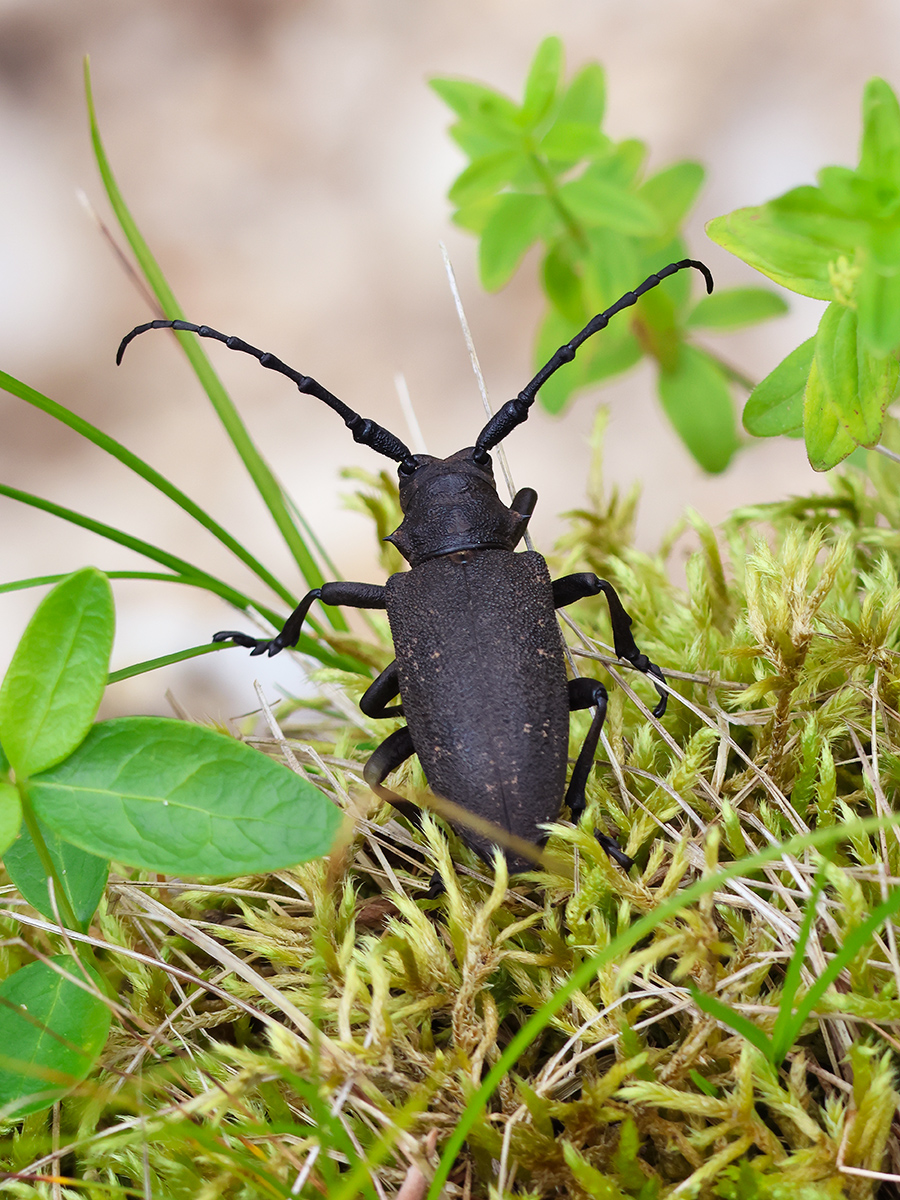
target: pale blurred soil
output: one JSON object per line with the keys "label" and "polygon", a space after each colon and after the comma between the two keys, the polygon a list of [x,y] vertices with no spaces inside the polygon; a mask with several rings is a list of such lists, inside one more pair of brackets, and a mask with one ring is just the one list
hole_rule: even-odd
{"label": "pale blurred soil", "polygon": [[[500,404],[531,376],[531,343],[542,304],[531,258],[505,292],[487,297],[476,282],[474,240],[449,225],[445,192],[463,161],[445,134],[449,114],[425,84],[435,73],[472,77],[517,93],[538,40],[552,31],[563,36],[570,69],[597,58],[609,71],[609,132],[648,140],[654,168],[685,157],[701,160],[709,172],[691,235],[691,250],[710,264],[720,285],[756,282],[750,270],[706,240],[704,221],[811,179],[819,165],[856,161],[861,87],[875,73],[900,86],[900,8],[894,0],[630,0],[381,0],[378,5],[352,0],[0,0],[0,366],[97,423],[170,475],[299,590],[290,562],[170,335],[156,334],[136,344],[118,371],[112,357],[121,334],[152,316],[77,200],[78,188],[108,214],[89,149],[81,79],[81,55],[91,54],[96,101],[107,148],[125,195],[190,319],[241,335],[316,377],[364,413],[406,435],[393,377],[404,372],[431,453],[448,453],[470,442],[484,420],[437,248],[443,238],[452,256],[490,390]],[[716,523],[734,506],[828,485],[810,471],[798,443],[755,443],[718,479],[703,476],[666,426],[647,370],[637,370],[602,392],[583,396],[560,421],[538,412],[507,444],[517,485],[533,485],[541,496],[532,531],[546,550],[559,532],[558,513],[582,503],[590,430],[599,397],[611,408],[605,467],[610,484],[644,484],[636,541],[650,551],[688,505]],[[267,456],[348,577],[379,580],[370,525],[341,507],[341,466],[384,467],[387,462],[354,445],[338,418],[248,361],[216,347],[215,362]],[[247,577],[209,537],[106,457],[15,399],[0,393],[0,480],[114,523],[242,584]],[[227,653],[117,687],[110,705],[129,711],[167,711],[167,686],[197,715],[226,716],[255,706],[254,678],[269,692],[302,685],[295,666]],[[184,588],[120,584],[115,667],[199,642],[236,618],[223,604]],[[144,566],[130,553],[6,500],[0,500],[0,580],[63,571],[91,562],[103,568]],[[790,317],[714,344],[744,372],[759,379],[815,327],[822,305],[796,299]],[[5,665],[39,592],[0,596],[0,667]]]}

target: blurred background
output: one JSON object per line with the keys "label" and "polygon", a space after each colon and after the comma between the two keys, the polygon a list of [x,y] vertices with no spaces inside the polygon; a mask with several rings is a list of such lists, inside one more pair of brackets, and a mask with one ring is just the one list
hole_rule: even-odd
{"label": "blurred background", "polygon": [[[82,56],[90,53],[100,127],[122,191],[188,316],[269,349],[405,438],[394,376],[403,371],[431,454],[446,454],[470,443],[484,418],[438,249],[448,244],[491,395],[498,406],[531,378],[533,340],[543,305],[531,256],[505,291],[485,296],[476,280],[475,239],[449,225],[446,191],[464,161],[446,133],[451,114],[425,84],[433,74],[473,78],[519,96],[536,44],[550,32],[563,37],[569,74],[592,58],[605,65],[608,81],[607,133],[649,142],[651,171],[683,157],[701,160],[709,174],[691,233],[691,252],[709,263],[720,286],[761,281],[704,236],[705,220],[811,180],[821,165],[856,163],[862,84],[875,73],[900,86],[900,4],[886,0],[457,0],[0,0],[0,367],[98,424],[186,489],[299,593],[302,584],[172,336],[158,333],[138,342],[118,370],[113,357],[121,335],[153,315],[97,230],[78,193],[110,220],[90,151],[82,83]],[[548,551],[560,529],[558,514],[583,503],[591,427],[599,400],[611,408],[605,463],[608,484],[644,484],[636,543],[651,552],[687,505],[715,524],[734,506],[829,486],[807,466],[802,444],[777,440],[750,444],[722,477],[705,477],[666,425],[646,367],[600,391],[582,395],[560,420],[538,411],[506,444],[516,483],[536,487],[541,500],[531,525],[538,547]],[[265,454],[347,577],[381,581],[371,524],[343,507],[340,468],[353,464],[380,471],[387,462],[356,446],[337,417],[246,359],[213,347],[211,357]],[[128,529],[242,585],[244,570],[203,531],[118,464],[20,401],[0,392],[0,480]],[[167,689],[196,717],[223,718],[255,707],[254,679],[270,693],[302,686],[298,665],[228,651],[111,688],[110,711],[168,712]],[[115,668],[207,640],[212,631],[242,623],[226,605],[190,589],[123,581],[119,585]],[[96,566],[147,569],[135,554],[0,497],[0,581]],[[814,330],[823,305],[791,295],[791,316],[715,342],[721,353],[757,380]],[[0,667],[2,671],[42,590],[0,595]]]}

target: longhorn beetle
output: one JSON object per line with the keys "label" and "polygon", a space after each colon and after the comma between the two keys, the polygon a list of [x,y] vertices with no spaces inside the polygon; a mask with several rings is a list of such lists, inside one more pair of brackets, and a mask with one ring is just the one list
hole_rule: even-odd
{"label": "longhorn beetle", "polygon": [[[371,718],[405,717],[407,724],[386,738],[368,760],[363,773],[368,784],[418,826],[421,809],[381,787],[388,775],[415,753],[435,794],[537,846],[547,838],[541,826],[557,818],[567,770],[569,711],[595,707],[595,714],[571,775],[565,801],[576,824],[585,809],[585,789],[606,712],[607,690],[601,682],[583,677],[567,681],[563,643],[554,610],[603,591],[608,603],[616,655],[653,679],[660,698],[653,715],[662,717],[667,700],[662,670],[639,651],[630,629],[632,621],[611,584],[586,571],[551,580],[544,558],[535,551],[514,553],[536,504],[536,491],[521,488],[507,508],[496,492],[489,452],[526,418],[540,387],[616,314],[667,277],[689,266],[701,272],[711,293],[713,278],[704,263],[686,259],[666,266],[594,318],[572,340],[558,350],[526,386],[488,421],[474,444],[443,459],[413,453],[396,435],[354,411],[317,382],[238,338],[181,320],[155,320],[131,330],[118,347],[117,364],[131,340],[148,330],[166,328],[192,332],[252,356],[337,412],[358,442],[399,463],[399,492],[403,522],[389,538],[408,562],[411,570],[392,575],[384,586],[355,582],[328,582],[309,591],[274,638],[261,640],[231,629],[215,633],[213,642],[229,641],[269,656],[295,645],[312,602],[387,611],[397,657],[365,691],[359,706]],[[460,835],[490,863],[493,844],[487,835],[464,827]],[[612,839],[601,838],[610,854],[627,867],[631,863]],[[530,862],[506,849],[510,871],[528,870]]]}

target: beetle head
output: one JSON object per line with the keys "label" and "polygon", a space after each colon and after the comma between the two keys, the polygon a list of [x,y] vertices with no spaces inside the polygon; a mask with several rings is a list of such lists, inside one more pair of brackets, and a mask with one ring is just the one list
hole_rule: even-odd
{"label": "beetle head", "polygon": [[525,532],[529,514],[522,514],[504,505],[498,496],[489,456],[483,464],[474,458],[472,447],[458,451],[445,460],[422,454],[411,456],[399,471],[400,501],[405,520],[388,539],[412,566],[432,558],[470,549],[495,548],[513,550]]}

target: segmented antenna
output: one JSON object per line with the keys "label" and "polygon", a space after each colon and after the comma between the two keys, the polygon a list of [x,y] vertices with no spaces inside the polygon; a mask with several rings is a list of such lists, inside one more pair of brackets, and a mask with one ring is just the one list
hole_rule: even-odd
{"label": "segmented antenna", "polygon": [[248,354],[256,358],[262,366],[282,374],[294,382],[300,392],[319,399],[339,415],[353,435],[354,440],[399,463],[407,470],[414,470],[413,453],[398,437],[377,423],[358,414],[314,379],[294,370],[272,354],[261,351],[237,337],[225,335],[205,325],[200,326],[181,320],[168,320],[158,319],[136,327],[121,340],[116,357],[117,366],[121,363],[126,347],[138,336],[150,330],[165,329],[192,332],[201,337],[217,340],[230,349]]}
{"label": "segmented antenna", "polygon": [[622,310],[635,304],[641,296],[658,285],[666,278],[685,268],[693,268],[703,273],[708,293],[713,291],[713,277],[706,265],[696,260],[686,259],[668,265],[657,273],[650,276],[635,290],[627,293],[612,306],[596,316],[569,342],[560,348],[516,397],[505,404],[485,426],[476,442],[474,455],[475,461],[484,462],[490,450],[506,437],[511,431],[526,420],[538,391],[559,368],[574,359],[577,350],[588,338],[606,327],[612,317]]}

